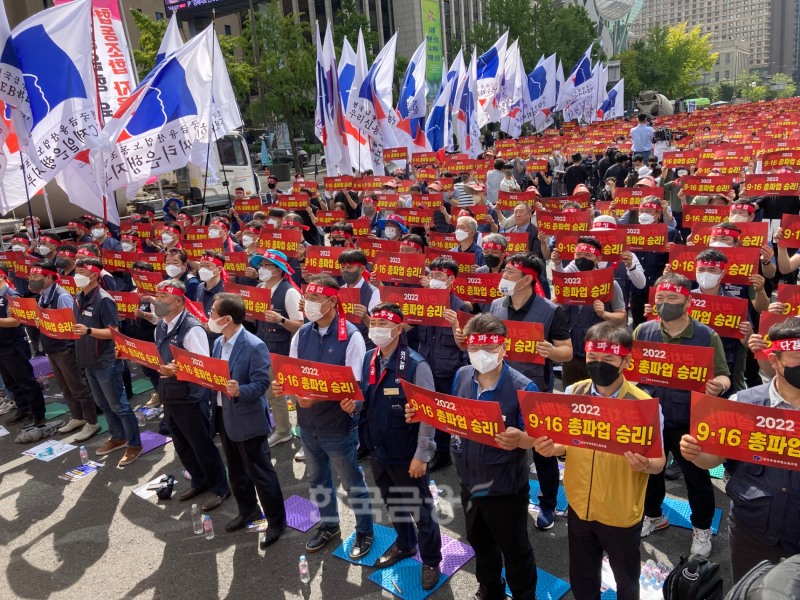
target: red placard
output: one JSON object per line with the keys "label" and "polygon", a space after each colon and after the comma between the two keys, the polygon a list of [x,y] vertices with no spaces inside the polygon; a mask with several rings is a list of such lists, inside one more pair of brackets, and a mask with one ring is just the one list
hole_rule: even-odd
{"label": "red placard", "polygon": [[[777,293],[776,302],[784,304],[783,316],[800,316],[800,285],[792,284],[779,284]],[[762,313],[763,316],[768,313]]]}
{"label": "red placard", "polygon": [[68,276],[61,276],[58,281],[58,285],[62,287],[69,295],[74,296],[81,291],[77,286],[74,281],[74,277]]}
{"label": "red placard", "polygon": [[307,189],[311,191],[317,191],[319,186],[317,181],[313,180],[308,180],[303,179],[293,182],[292,190],[296,193],[300,193],[303,189]]}
{"label": "red placard", "polygon": [[185,250],[189,260],[193,260],[198,261],[206,251],[220,252],[221,254],[223,241],[221,237],[214,239],[209,239],[198,241],[184,241],[182,245],[183,249]]}
{"label": "red placard", "polygon": [[[408,228],[433,226],[434,210],[425,208],[421,209],[415,208],[398,208],[393,210],[394,213],[404,218]],[[481,207],[475,206],[470,208],[476,213],[475,219],[481,220],[476,211]]]}
{"label": "red placard", "polygon": [[412,163],[415,165],[433,165],[438,164],[438,152],[420,152],[412,154]]}
{"label": "red placard", "polygon": [[466,302],[475,303],[482,303],[489,304],[494,300],[503,296],[499,291],[498,287],[499,283],[502,278],[502,273],[460,273],[456,279],[452,287],[452,291],[460,298]]}
{"label": "red placard", "polygon": [[363,324],[362,319],[356,316],[354,312],[354,308],[356,304],[360,304],[360,288],[343,287],[339,289],[339,300],[347,320],[355,324]]}
{"label": "red placard", "polygon": [[500,190],[498,193],[498,200],[495,206],[495,210],[512,211],[519,203],[527,203],[533,208],[535,203],[540,196],[537,192],[531,191],[508,192]]}
{"label": "red placard", "polygon": [[699,161],[700,152],[697,150],[686,150],[688,151],[672,152],[664,152],[662,159],[662,167],[666,169],[669,168],[687,168],[695,164]]}
{"label": "red placard", "polygon": [[686,176],[681,178],[682,190],[685,194],[693,196],[698,195],[726,195],[730,191],[733,180],[732,176],[726,176],[720,175],[718,176],[709,176],[705,177],[699,176]]}
{"label": "red placard", "polygon": [[792,470],[800,470],[800,417],[797,410],[777,408],[738,402],[694,392],[691,399],[690,434],[697,439],[704,453],[729,459]]}
{"label": "red placard", "polygon": [[363,396],[359,385],[355,378],[351,367],[321,363],[302,359],[297,359],[277,354],[272,354],[272,364],[276,381],[284,388],[283,393],[287,395],[293,395],[305,398],[338,402],[346,399],[363,400]]}
{"label": "red placard", "polygon": [[271,309],[271,289],[241,285],[230,282],[224,282],[224,291],[242,296],[246,310],[246,318],[250,320],[265,321],[265,312]]}
{"label": "red placard", "polygon": [[596,299],[608,303],[613,297],[614,268],[605,268],[598,270],[581,272],[567,273],[556,271],[552,272],[553,280],[554,302],[566,305],[592,305]]}
{"label": "red placard", "polygon": [[340,247],[312,246],[306,247],[305,262],[305,268],[309,274],[314,275],[321,273],[326,273],[336,277],[340,276],[341,268],[337,258],[348,248]]}
{"label": "red placard", "polygon": [[[315,215],[315,225],[319,227],[328,227],[346,220],[346,212],[342,210],[319,210]],[[299,232],[299,230],[292,230]]]}
{"label": "red placard", "polygon": [[585,210],[590,208],[591,204],[591,195],[588,193],[581,193],[570,196],[558,197],[542,198],[540,201],[546,211],[555,212],[561,212],[565,204],[569,202],[575,202],[579,204],[581,208]]}
{"label": "red placard", "polygon": [[682,221],[682,225],[686,228],[691,228],[696,224],[715,224],[723,222],[728,219],[730,209],[726,206],[690,205],[683,206]]}
{"label": "red placard", "polygon": [[[759,274],[758,265],[760,254],[760,248],[750,248],[734,247],[732,248],[718,248],[728,259],[725,282],[730,284],[743,285],[750,285],[749,276]],[[669,258],[669,265],[672,270],[692,280],[696,280],[695,271],[696,256],[706,247],[696,246],[684,246],[675,244],[671,247]]]}
{"label": "red placard", "polygon": [[431,231],[428,237],[429,247],[434,249],[446,251],[456,246],[458,242],[457,241],[454,234],[450,233],[443,233]]}
{"label": "red placard", "polygon": [[14,253],[15,259],[12,268],[18,278],[27,280],[30,267],[39,260],[39,259],[22,252]]}
{"label": "red placard", "polygon": [[[743,339],[743,335],[739,329],[740,323],[748,320],[748,300],[743,298],[693,293],[691,299],[690,316],[700,322],[714,329],[720,337]],[[648,320],[655,320],[658,316],[657,308],[655,302],[655,287],[649,287],[649,302],[653,308],[653,313],[649,315]]]}
{"label": "red placard", "polygon": [[155,343],[134,339],[126,336],[120,333],[115,329],[111,329],[111,335],[116,347],[116,351],[118,358],[130,360],[148,368],[157,369],[161,364],[161,360]]}
{"label": "red placard", "polygon": [[305,210],[309,202],[309,196],[305,193],[295,193],[291,194],[280,194],[275,197],[275,204],[279,207],[284,209],[289,212],[293,212]]}
{"label": "red placard", "polygon": [[346,191],[352,187],[354,177],[350,176],[337,176],[335,177],[324,177],[323,182],[324,188],[326,192]]}
{"label": "red placard", "polygon": [[385,253],[399,253],[400,249],[400,241],[394,240],[389,240],[373,238],[368,238],[366,239],[359,239],[357,244],[359,249],[364,252],[369,262],[374,262],[378,254]]}
{"label": "red placard", "polygon": [[123,271],[128,271],[131,267],[133,263],[139,260],[138,252],[123,252],[103,249],[101,253],[102,259],[105,269],[110,272]]}
{"label": "red placard", "polygon": [[781,227],[783,231],[783,237],[779,239],[778,244],[779,247],[791,248],[800,248],[800,216],[787,213],[783,213],[781,220]]}
{"label": "red placard", "polygon": [[745,177],[745,190],[749,196],[776,195],[784,195],[795,196],[800,195],[800,173],[777,173],[773,174],[747,174]]}
{"label": "red placard", "polygon": [[350,222],[353,228],[353,234],[355,238],[367,236],[371,234],[371,224],[369,219],[363,218],[352,220]]}
{"label": "red placard", "polygon": [[506,354],[505,361],[538,364],[545,364],[545,358],[538,354],[536,347],[537,343],[544,340],[544,327],[542,323],[535,322],[513,321],[503,321],[507,328],[506,343]]}
{"label": "red placard", "polygon": [[297,258],[299,249],[302,244],[303,240],[302,232],[298,229],[263,229],[260,234],[258,241],[258,247],[268,249],[276,250],[282,252],[289,258]]}
{"label": "red placard", "polygon": [[585,234],[557,234],[554,249],[560,253],[562,260],[572,260],[574,256],[579,237],[583,235],[588,235],[595,238],[602,246],[601,260],[609,262],[618,262],[621,258],[621,252],[625,250],[626,234],[624,230],[604,230]]}
{"label": "red placard", "polygon": [[668,227],[666,223],[656,223],[645,225],[632,225],[624,226],[625,238],[625,244],[628,250],[632,251],[661,252],[667,252],[668,234]]}
{"label": "red placard", "polygon": [[229,378],[228,361],[196,354],[173,345],[170,348],[174,361],[178,367],[176,374],[176,379],[198,385],[219,392],[226,394],[226,385]]}
{"label": "red placard", "polygon": [[443,317],[444,310],[450,309],[450,290],[444,289],[383,287],[380,292],[382,301],[399,304],[405,317],[405,322],[411,325],[425,325],[445,327],[451,326]]}
{"label": "red placard", "polygon": [[233,205],[235,211],[241,214],[251,214],[261,210],[261,200],[258,196],[253,198],[241,199],[234,200]]}
{"label": "red placard", "polygon": [[393,181],[394,177],[384,176],[369,176],[353,180],[353,191],[370,191],[381,190],[388,182]]}
{"label": "red placard", "polygon": [[487,445],[498,447],[494,437],[505,431],[504,420],[499,403],[468,399],[443,394],[416,386],[404,380],[401,381],[408,403],[416,410],[415,421],[419,421],[456,436]]}
{"label": "red placard", "polygon": [[445,250],[440,250],[429,247],[425,249],[426,261],[429,267],[431,262],[439,256],[445,255],[451,257],[458,265],[459,269],[459,273],[470,273],[476,266],[476,256],[474,253],[464,252],[457,252]]}
{"label": "red placard", "polygon": [[738,176],[745,164],[741,158],[737,158],[725,157],[726,158],[703,159],[698,162],[696,174],[699,176],[709,176],[713,170],[722,175]]}
{"label": "red placard", "polygon": [[766,344],[766,346],[764,350],[754,352],[754,355],[757,360],[768,360],[768,355],[764,352],[772,347],[772,342],[768,334],[771,327],[786,320],[789,316],[785,314],[778,314],[766,311],[761,313],[759,324],[759,329],[758,333],[762,336]]}
{"label": "red placard", "polygon": [[771,170],[783,167],[796,167],[800,165],[800,151],[796,150],[786,150],[788,151],[766,153],[762,157],[762,170]]}
{"label": "red placard", "polygon": [[243,252],[231,252],[225,254],[226,258],[225,268],[228,273],[235,276],[243,276],[248,265],[249,256],[248,256],[247,252],[241,251]]}
{"label": "red placard", "polygon": [[506,249],[506,255],[509,256],[518,253],[525,253],[529,251],[528,244],[529,236],[527,232],[510,232],[500,234],[508,240],[508,245]]}
{"label": "red placard", "polygon": [[165,272],[165,254],[161,253],[142,253],[138,255],[138,259],[152,265],[153,269],[156,274],[161,274]]}
{"label": "red placard", "polygon": [[135,318],[135,312],[140,306],[141,301],[138,293],[134,292],[108,291],[109,294],[115,302],[117,306],[118,314],[120,318]]}
{"label": "red placard", "polygon": [[129,231],[134,233],[142,240],[148,240],[152,238],[153,224],[151,223],[137,222],[139,223],[130,223],[124,227],[123,231]]}
{"label": "red placard", "polygon": [[35,327],[38,327],[39,308],[36,298],[25,298],[13,296],[8,296],[8,309],[9,315],[23,324]]}
{"label": "red placard", "polygon": [[581,211],[577,213],[551,213],[546,211],[537,213],[537,226],[540,232],[550,235],[555,235],[561,233],[583,233],[585,236],[591,227],[593,217],[591,212],[587,211]]}
{"label": "red placard", "polygon": [[65,340],[74,340],[79,338],[79,335],[72,333],[72,328],[75,323],[74,311],[70,308],[59,308],[48,309],[39,307],[39,330],[45,335],[51,338]]}
{"label": "red placard", "polygon": [[208,232],[209,226],[191,225],[184,231],[183,239],[187,241],[200,241],[204,240],[209,239]]}
{"label": "red placard", "polygon": [[419,285],[420,280],[425,274],[425,257],[423,254],[407,253],[382,253],[377,256],[374,264],[373,275],[378,281],[385,283],[406,283],[415,285]]}
{"label": "red placard", "polygon": [[154,295],[156,292],[156,286],[164,279],[161,273],[156,272],[138,271],[131,271],[131,277],[136,287],[136,291],[140,294]]}
{"label": "red placard", "polygon": [[527,434],[535,438],[547,436],[556,443],[574,447],[620,455],[632,451],[649,458],[659,458],[663,454],[659,408],[659,401],[655,399],[623,399],[591,396],[517,391]]}
{"label": "red placard", "polygon": [[[768,235],[769,223],[765,221],[757,222],[744,222],[735,224],[742,232],[738,243],[742,247],[752,247],[761,248],[768,240]],[[692,228],[692,231],[689,239],[695,246],[706,246],[710,243],[711,233],[714,225],[695,224]]]}
{"label": "red placard", "polygon": [[382,152],[384,162],[389,162],[404,161],[408,160],[408,149],[405,147],[396,147],[394,148],[384,148]]}
{"label": "red placard", "polygon": [[648,342],[635,340],[633,344],[632,361],[626,373],[627,380],[645,385],[649,385],[687,390],[705,391],[706,382],[714,377],[714,348],[675,344]]}
{"label": "red placard", "polygon": [[443,198],[441,192],[432,192],[427,194],[417,193],[411,193],[411,205],[418,208],[439,209],[443,203]]}
{"label": "red placard", "polygon": [[615,187],[613,194],[613,204],[615,209],[638,210],[639,205],[643,199],[650,196],[654,196],[661,200],[664,198],[664,188],[660,187],[640,187],[627,188],[623,187]]}

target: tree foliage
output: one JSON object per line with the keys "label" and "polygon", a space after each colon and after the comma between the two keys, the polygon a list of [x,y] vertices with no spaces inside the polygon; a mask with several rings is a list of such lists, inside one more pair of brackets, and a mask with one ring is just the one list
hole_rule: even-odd
{"label": "tree foliage", "polygon": [[635,93],[645,89],[656,90],[670,98],[690,96],[694,93],[702,73],[711,71],[719,54],[712,52],[710,34],[702,35],[699,26],[688,30],[686,22],[675,25],[666,27],[657,24],[650,28],[645,39],[638,41],[616,58],[620,60],[622,76],[626,80],[626,88]]}
{"label": "tree foliage", "polygon": [[[768,99],[783,98],[793,97],[797,91],[796,85],[795,85],[791,76],[783,73],[776,73],[771,77],[770,84],[770,89],[768,95]],[[785,84],[784,89],[773,89],[782,85]]]}
{"label": "tree foliage", "polygon": [[155,60],[162,40],[166,32],[168,24],[168,20],[164,19],[160,21],[156,21],[140,10],[132,9],[130,11],[139,34],[139,43],[140,49],[134,49],[134,58],[138,72],[139,80],[143,79],[155,66]]}
{"label": "tree foliage", "polygon": [[743,74],[737,80],[737,97],[745,100],[748,102],[757,102],[766,99],[769,89],[764,83],[761,77],[755,74]]}
{"label": "tree foliage", "polygon": [[[333,32],[335,52],[340,53],[345,36],[355,51],[357,43],[359,29],[363,35],[367,59],[370,65],[379,47],[379,35],[371,29],[369,18],[359,7],[355,0],[343,0],[334,16]],[[326,32],[321,31],[322,36]]]}

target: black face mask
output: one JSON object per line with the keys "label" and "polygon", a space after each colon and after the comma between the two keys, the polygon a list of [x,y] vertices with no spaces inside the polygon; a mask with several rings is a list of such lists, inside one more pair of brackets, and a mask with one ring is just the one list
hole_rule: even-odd
{"label": "black face mask", "polygon": [[607,387],[613,384],[620,376],[620,371],[619,367],[609,363],[600,361],[588,361],[586,364],[588,373],[595,386]]}
{"label": "black face mask", "polygon": [[345,245],[345,240],[343,239],[333,239],[333,238],[330,240],[331,246],[335,246],[340,247]]}
{"label": "black face mask", "polygon": [[268,183],[268,188],[270,189],[274,189],[276,188],[276,184],[272,183]]}
{"label": "black face mask", "polygon": [[783,372],[783,376],[787,383],[796,389],[800,389],[800,365],[792,367],[789,367],[782,365],[784,370]]}
{"label": "black face mask", "polygon": [[589,271],[594,270],[595,266],[595,261],[582,257],[574,260],[575,264],[579,271]]}
{"label": "black face mask", "polygon": [[45,286],[45,279],[36,280],[30,279],[28,282],[28,289],[32,292],[37,293],[43,290]]}
{"label": "black face mask", "polygon": [[490,269],[494,269],[498,267],[501,262],[501,258],[496,256],[485,254],[484,259],[486,264]]}

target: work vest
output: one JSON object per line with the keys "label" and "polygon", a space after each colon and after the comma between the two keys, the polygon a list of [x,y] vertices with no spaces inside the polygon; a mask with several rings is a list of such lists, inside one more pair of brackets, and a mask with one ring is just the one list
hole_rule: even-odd
{"label": "work vest", "polygon": [[[270,352],[285,356],[289,355],[292,333],[279,323],[270,323],[263,321],[256,321],[256,334],[267,346]],[[287,279],[283,279],[276,288],[270,299],[270,308],[279,314],[283,317],[288,319],[288,314],[285,305],[286,293],[292,287]]]}
{"label": "work vest", "polygon": [[[77,367],[86,368],[108,368],[116,362],[115,345],[112,339],[105,340],[86,335],[75,340],[75,355]],[[76,323],[84,325],[88,328],[99,329],[106,328],[110,324],[100,321],[100,307],[102,303],[110,303],[114,312],[118,311],[116,304],[107,292],[98,286],[91,292],[88,301],[83,292],[78,294],[73,307]]]}
{"label": "work vest", "polygon": [[[163,365],[169,364],[173,360],[171,346],[176,346],[185,350],[184,340],[189,331],[196,326],[202,328],[201,323],[194,317],[184,311],[173,329],[168,334],[166,322],[162,320],[156,328],[155,333],[155,342]],[[207,399],[207,390],[201,386],[183,381],[179,381],[176,377],[160,377],[157,389],[161,402],[167,404],[175,404],[199,402]]]}

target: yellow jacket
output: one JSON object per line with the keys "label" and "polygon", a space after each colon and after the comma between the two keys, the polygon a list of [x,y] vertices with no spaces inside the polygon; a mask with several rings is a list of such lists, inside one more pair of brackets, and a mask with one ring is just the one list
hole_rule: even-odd
{"label": "yellow jacket", "polygon": [[[624,528],[632,527],[643,519],[644,501],[649,474],[632,471],[624,456],[575,447],[568,446],[564,477],[564,485],[570,508],[580,519],[599,522],[605,525]],[[617,397],[621,399],[646,399],[651,397],[625,379]],[[580,395],[589,395],[592,383],[590,379],[573,384],[572,393]]]}

